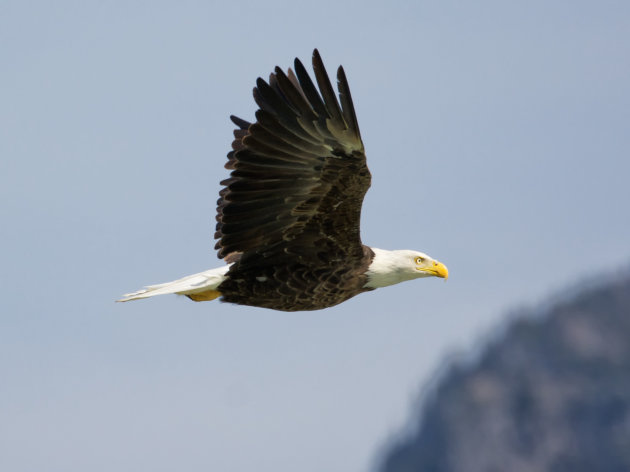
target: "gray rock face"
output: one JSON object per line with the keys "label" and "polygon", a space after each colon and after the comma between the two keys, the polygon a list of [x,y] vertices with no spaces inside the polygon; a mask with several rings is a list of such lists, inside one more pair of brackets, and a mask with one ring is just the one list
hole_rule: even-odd
{"label": "gray rock face", "polygon": [[453,367],[438,385],[434,394],[425,403],[414,435],[393,445],[382,461],[380,472],[531,472],[538,471],[567,472],[630,472],[630,276],[602,287],[582,290],[569,301],[556,304],[544,317],[524,316],[513,322],[502,337],[487,347],[474,366]]}

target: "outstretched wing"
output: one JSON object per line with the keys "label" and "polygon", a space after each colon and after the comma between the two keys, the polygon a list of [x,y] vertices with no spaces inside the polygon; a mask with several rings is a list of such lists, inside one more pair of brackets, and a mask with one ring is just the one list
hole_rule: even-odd
{"label": "outstretched wing", "polygon": [[328,263],[332,260],[363,256],[359,230],[362,201],[371,181],[348,84],[342,66],[337,70],[338,102],[318,51],[313,52],[313,67],[318,88],[313,83],[302,63],[295,58],[295,75],[290,68],[287,75],[277,66],[268,83],[259,78],[254,89],[254,98],[260,108],[256,113],[256,122],[252,124],[235,117],[230,117],[238,127],[226,167],[232,171],[230,177],[223,181],[217,211],[216,248],[221,259],[240,254],[240,265],[276,263],[287,257],[314,265],[319,261]]}

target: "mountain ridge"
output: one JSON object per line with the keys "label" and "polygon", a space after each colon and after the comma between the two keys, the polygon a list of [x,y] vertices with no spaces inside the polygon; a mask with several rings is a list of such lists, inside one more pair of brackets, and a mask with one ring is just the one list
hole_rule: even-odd
{"label": "mountain ridge", "polygon": [[550,470],[560,472],[603,471],[620,472],[630,470],[630,270],[602,277],[598,282],[581,282],[554,296],[537,308],[518,311],[475,356],[475,361],[451,363],[428,390],[420,407],[415,409],[414,431],[391,442],[378,467],[379,472],[522,471]]}

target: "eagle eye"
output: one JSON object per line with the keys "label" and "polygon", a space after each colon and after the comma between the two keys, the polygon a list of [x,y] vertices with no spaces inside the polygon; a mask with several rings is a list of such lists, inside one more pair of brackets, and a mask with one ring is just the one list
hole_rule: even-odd
{"label": "eagle eye", "polygon": [[415,258],[416,265],[417,264],[421,264],[425,262],[425,259],[423,257],[419,257],[419,256]]}

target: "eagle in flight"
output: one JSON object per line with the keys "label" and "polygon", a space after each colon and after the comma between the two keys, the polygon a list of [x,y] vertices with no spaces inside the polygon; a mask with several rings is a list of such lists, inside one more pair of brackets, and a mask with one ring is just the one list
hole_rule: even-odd
{"label": "eagle in flight", "polygon": [[224,182],[217,204],[216,249],[226,265],[170,282],[149,286],[124,296],[119,301],[129,301],[165,294],[184,295],[195,301],[207,301],[219,298],[226,302],[285,311],[316,310],[333,306],[363,292],[413,279],[432,276],[448,278],[447,266],[421,252],[409,250],[384,250],[363,245],[360,235],[361,202],[372,181],[345,72],[340,65],[337,72],[338,97],[334,91],[319,53],[314,49],[312,60],[316,86],[299,59],[295,59],[294,68],[285,72],[277,66],[267,82],[258,77],[253,94],[258,107],[254,124],[231,115],[236,127],[232,147],[225,167],[232,172]]}

